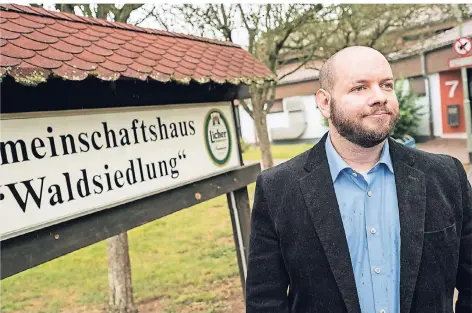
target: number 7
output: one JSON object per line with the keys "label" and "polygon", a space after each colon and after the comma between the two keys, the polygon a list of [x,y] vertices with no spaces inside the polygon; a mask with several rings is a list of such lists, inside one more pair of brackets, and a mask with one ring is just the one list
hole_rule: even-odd
{"label": "number 7", "polygon": [[450,90],[449,91],[449,95],[448,93],[449,98],[453,98],[454,96],[455,91],[459,83],[459,81],[457,80],[454,80],[450,81],[446,81],[445,84],[447,86],[451,86]]}

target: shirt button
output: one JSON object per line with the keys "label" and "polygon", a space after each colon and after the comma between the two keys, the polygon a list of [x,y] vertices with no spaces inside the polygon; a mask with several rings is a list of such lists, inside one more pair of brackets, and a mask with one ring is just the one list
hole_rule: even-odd
{"label": "shirt button", "polygon": [[386,313],[386,310],[382,309],[378,312],[381,313]]}
{"label": "shirt button", "polygon": [[373,194],[372,191],[368,191],[367,195],[370,197],[372,197]]}
{"label": "shirt button", "polygon": [[353,171],[352,176],[357,177],[357,173],[355,171],[354,173]]}
{"label": "shirt button", "polygon": [[375,270],[375,273],[379,274],[381,272],[380,268],[375,268],[374,272]]}
{"label": "shirt button", "polygon": [[376,233],[376,229],[375,228],[371,228],[370,232],[372,233],[370,234],[375,234]]}

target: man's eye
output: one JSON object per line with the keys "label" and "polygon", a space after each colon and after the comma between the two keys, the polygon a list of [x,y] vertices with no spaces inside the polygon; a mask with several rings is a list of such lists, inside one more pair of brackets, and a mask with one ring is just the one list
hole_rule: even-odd
{"label": "man's eye", "polygon": [[356,86],[358,87],[354,87],[352,90],[352,91],[357,92],[361,91],[367,88],[364,86]]}
{"label": "man's eye", "polygon": [[393,89],[393,84],[391,83],[385,83],[384,86],[389,89]]}

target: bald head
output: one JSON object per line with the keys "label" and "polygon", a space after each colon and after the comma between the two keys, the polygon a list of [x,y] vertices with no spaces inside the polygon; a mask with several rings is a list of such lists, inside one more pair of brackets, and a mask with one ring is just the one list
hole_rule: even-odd
{"label": "bald head", "polygon": [[321,69],[319,74],[320,88],[325,90],[331,93],[333,89],[339,68],[343,68],[346,66],[367,62],[373,58],[382,58],[388,65],[388,62],[384,56],[378,51],[372,48],[363,46],[353,46],[342,49],[330,57],[323,65]]}

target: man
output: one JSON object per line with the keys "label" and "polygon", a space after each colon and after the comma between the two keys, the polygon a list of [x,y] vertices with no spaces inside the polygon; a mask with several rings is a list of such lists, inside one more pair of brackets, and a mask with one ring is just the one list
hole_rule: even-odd
{"label": "man", "polygon": [[406,147],[392,140],[389,136],[399,117],[398,101],[395,95],[392,71],[386,59],[376,50],[365,47],[349,47],[332,56],[323,66],[320,72],[321,87],[316,94],[316,101],[321,113],[329,120],[329,132],[310,150],[276,167],[265,171],[258,176],[252,213],[246,288],[247,313],[311,313],[452,313],[454,287],[459,290],[455,313],[472,313],[472,191],[462,164],[457,159],[443,155],[435,155]]}

